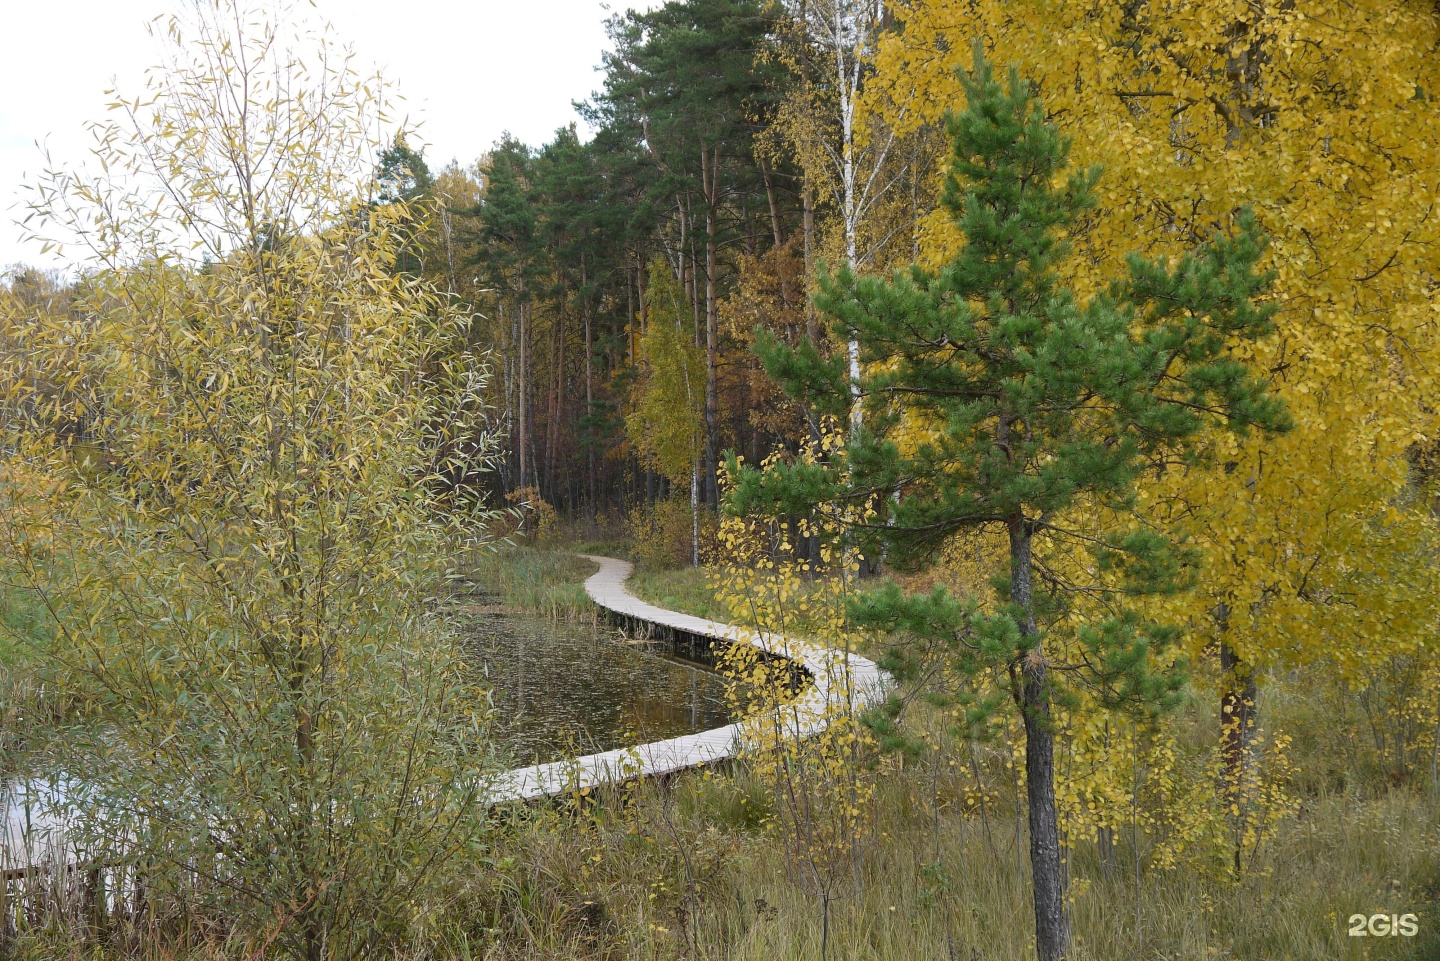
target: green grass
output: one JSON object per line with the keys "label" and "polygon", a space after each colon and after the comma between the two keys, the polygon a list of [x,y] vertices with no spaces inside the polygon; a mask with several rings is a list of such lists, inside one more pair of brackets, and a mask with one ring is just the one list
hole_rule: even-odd
{"label": "green grass", "polygon": [[637,569],[628,583],[631,592],[643,600],[660,607],[712,620],[729,621],[731,614],[727,607],[715,597],[709,586],[707,570],[686,567],[665,569]]}
{"label": "green grass", "polygon": [[[466,571],[467,579],[480,590],[494,594],[501,604],[524,613],[568,619],[582,619],[593,615],[593,607],[583,588],[584,581],[596,571],[594,564],[576,555],[591,554],[629,559],[626,543],[614,541],[577,542],[571,549],[562,550],[549,546],[505,546],[478,556]],[[730,614],[709,590],[706,570],[690,568],[656,568],[639,565],[627,584],[632,593],[651,604],[709,619],[726,620]]]}
{"label": "green grass", "polygon": [[34,655],[35,650],[49,643],[51,638],[47,619],[39,604],[24,590],[11,587],[0,587],[0,666],[12,670],[19,669],[23,663]]}
{"label": "green grass", "polygon": [[488,595],[507,608],[530,614],[564,620],[588,619],[594,617],[594,608],[583,588],[583,581],[596,571],[594,564],[571,553],[525,547],[503,546],[497,550],[479,555],[465,572],[465,576],[482,597]]}

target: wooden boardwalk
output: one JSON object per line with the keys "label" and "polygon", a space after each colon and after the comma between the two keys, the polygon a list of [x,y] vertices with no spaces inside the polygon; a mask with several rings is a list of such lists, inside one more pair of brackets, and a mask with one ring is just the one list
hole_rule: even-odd
{"label": "wooden boardwalk", "polygon": [[[692,642],[754,645],[769,654],[795,662],[810,681],[778,720],[794,737],[806,737],[821,730],[837,710],[857,710],[881,701],[892,681],[867,658],[776,635],[766,634],[655,607],[631,595],[624,584],[633,570],[628,561],[582,554],[601,568],[584,583],[587,593],[599,608],[633,628],[662,633]],[[629,778],[667,774],[731,758],[744,749],[742,725],[734,723],[711,730],[506,772],[490,790],[491,802],[538,799]]]}
{"label": "wooden boardwalk", "polygon": [[[775,718],[791,736],[804,737],[820,731],[837,710],[862,708],[882,700],[891,679],[870,660],[772,634],[760,633],[655,607],[631,595],[625,586],[633,566],[622,560],[585,555],[600,568],[584,586],[596,605],[636,633],[663,634],[694,651],[703,651],[713,644],[751,644],[770,654],[790,660],[808,677],[801,691]],[[744,748],[742,726],[734,723],[711,730],[506,772],[497,779],[486,796],[491,804],[533,800],[636,777],[668,774],[731,758]],[[12,786],[12,791],[29,791],[29,797],[0,791],[0,878],[43,862],[74,861],[74,852],[65,850],[63,820],[54,813],[56,801],[64,796],[64,787],[33,784]]]}

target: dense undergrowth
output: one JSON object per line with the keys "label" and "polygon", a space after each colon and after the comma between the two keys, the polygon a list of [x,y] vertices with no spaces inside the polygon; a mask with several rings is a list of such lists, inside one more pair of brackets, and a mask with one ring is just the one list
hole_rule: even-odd
{"label": "dense undergrowth", "polygon": [[[881,753],[872,743],[860,756],[871,791],[863,800],[862,830],[844,864],[819,864],[780,838],[780,803],[764,766],[742,760],[718,769],[599,790],[540,806],[496,811],[487,842],[444,885],[450,896],[423,912],[425,922],[400,940],[399,957],[522,959],[821,959],[864,959],[1029,959],[1034,953],[1017,748],[1003,740],[980,743],[955,736],[942,710],[915,697],[902,718],[913,749]],[[1343,689],[1318,676],[1296,673],[1271,678],[1260,690],[1263,730],[1288,736],[1282,785],[1295,802],[1248,853],[1240,874],[1190,857],[1160,867],[1163,833],[1137,812],[1122,817],[1106,845],[1079,838],[1069,847],[1076,957],[1093,959],[1195,959],[1426,958],[1440,956],[1440,803],[1427,775],[1398,782],[1372,758],[1363,707]],[[95,916],[76,910],[24,931],[0,952],[16,958],[264,956],[265,945],[229,941],[223,923],[197,915],[152,917],[146,930],[116,922],[90,929],[74,919]],[[594,566],[564,551],[510,546],[477,561],[468,580],[506,608],[559,619],[594,617],[580,585]],[[631,589],[653,603],[708,616],[722,614],[703,571],[650,567],[639,570]],[[1181,767],[1201,756],[1217,734],[1201,674],[1188,701],[1167,723]],[[1418,915],[1416,937],[1349,937],[1349,918],[1373,913]],[[595,543],[586,551],[624,555],[626,545]],[[55,897],[82,898],[78,887]]]}
{"label": "dense undergrowth", "polygon": [[[485,930],[454,933],[480,956],[515,958],[587,957],[784,959],[821,957],[821,902],[807,886],[804,872],[769,835],[766,789],[742,767],[723,774],[696,775],[605,796],[581,812],[546,810],[529,822],[481,902],[492,912]],[[1263,858],[1237,883],[1221,883],[1180,872],[1131,871],[1132,848],[1119,839],[1113,867],[1107,872],[1087,847],[1073,851],[1077,958],[1432,958],[1437,948],[1435,803],[1418,794],[1391,792],[1368,798],[1347,794],[1317,794],[1277,836]],[[832,903],[829,957],[877,959],[948,958],[1023,959],[1033,957],[1026,878],[1013,802],[1002,802],[985,813],[957,813],[954,756],[947,752],[903,765],[888,761],[873,801],[861,860]],[[1350,913],[1418,911],[1420,938],[1350,939],[1344,934]]]}
{"label": "dense undergrowth", "polygon": [[[1440,805],[1428,775],[1400,783],[1376,760],[1363,704],[1343,687],[1313,671],[1273,676],[1260,690],[1263,736],[1284,736],[1276,779],[1293,803],[1246,855],[1241,873],[1194,858],[1158,867],[1159,832],[1139,813],[1102,844],[1076,839],[1069,850],[1077,957],[1101,959],[1424,958],[1440,956]],[[813,872],[775,838],[775,803],[765,780],[745,761],[726,769],[607,791],[577,807],[548,808],[512,825],[511,848],[482,901],[492,914],[484,930],[455,934],[481,957],[820,958],[824,924]],[[956,740],[940,711],[918,698],[910,701],[903,723],[923,750],[867,755],[876,788],[867,801],[857,860],[831,891],[829,958],[1025,959],[1034,956],[1016,745]],[[641,566],[629,587],[652,603],[708,617],[728,616],[709,588],[706,571]],[[1196,764],[1218,734],[1203,670],[1168,725],[1181,764]],[[525,547],[500,556],[543,581],[524,588],[548,597],[591,570],[555,552]],[[1352,915],[1416,913],[1416,937],[1350,937]],[[589,545],[594,553],[625,554],[625,544]]]}

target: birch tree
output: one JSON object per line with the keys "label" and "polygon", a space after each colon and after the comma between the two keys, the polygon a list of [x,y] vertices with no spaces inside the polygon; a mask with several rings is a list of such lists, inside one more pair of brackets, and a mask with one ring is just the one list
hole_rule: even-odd
{"label": "birch tree", "polygon": [[[787,0],[786,9],[798,32],[801,51],[790,55],[804,82],[790,93],[776,121],[792,144],[809,177],[821,184],[839,216],[844,265],[851,270],[864,270],[875,250],[861,245],[862,226],[897,178],[890,164],[898,136],[895,124],[872,124],[864,105],[865,82],[884,16],[883,0]],[[859,403],[860,357],[857,337],[847,337],[847,351],[854,404],[850,412],[852,430],[859,427],[864,417]]]}

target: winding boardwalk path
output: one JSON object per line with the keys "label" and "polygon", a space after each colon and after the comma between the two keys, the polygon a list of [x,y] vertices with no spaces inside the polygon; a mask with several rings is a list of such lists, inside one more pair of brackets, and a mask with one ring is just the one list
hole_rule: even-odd
{"label": "winding boardwalk path", "polygon": [[[633,569],[627,561],[582,554],[600,567],[584,584],[594,604],[633,630],[649,634],[661,633],[703,650],[713,643],[754,645],[769,654],[792,661],[810,679],[798,696],[777,712],[777,719],[794,737],[805,737],[822,729],[839,709],[857,710],[882,700],[892,681],[868,659],[777,635],[758,632],[655,607],[631,595],[624,585]],[[492,786],[486,799],[491,803],[533,800],[612,782],[676,772],[731,758],[745,748],[743,725],[733,723],[713,730],[505,772]],[[0,798],[9,805],[0,805],[0,877],[57,858],[68,863],[74,856],[64,848],[64,822],[51,812],[29,810],[15,798]],[[50,802],[44,785],[33,785],[31,792]]]}
{"label": "winding boardwalk path", "polygon": [[[809,683],[795,700],[786,705],[782,722],[796,738],[819,732],[840,709],[858,710],[881,701],[892,682],[870,659],[778,635],[767,634],[656,607],[633,596],[624,585],[633,570],[629,562],[607,557],[580,555],[599,565],[599,571],[584,583],[588,595],[601,610],[634,628],[663,633],[692,642],[754,645],[769,654],[791,660],[809,676]],[[744,731],[741,724],[733,723],[716,729],[506,772],[491,789],[490,801],[529,800],[637,777],[667,774],[731,758],[744,749]]]}

